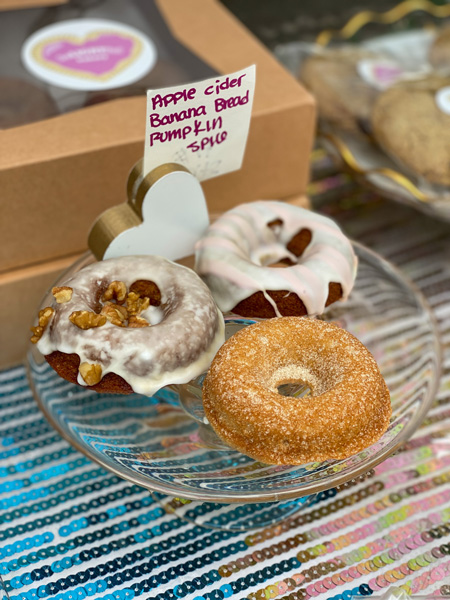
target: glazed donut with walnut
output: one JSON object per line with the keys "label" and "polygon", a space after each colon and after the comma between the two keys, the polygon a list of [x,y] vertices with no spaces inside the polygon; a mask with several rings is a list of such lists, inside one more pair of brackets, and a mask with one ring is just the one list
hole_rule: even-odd
{"label": "glazed donut with walnut", "polygon": [[217,308],[207,287],[193,271],[163,258],[154,256],[128,256],[94,263],[82,269],[71,278],[52,290],[54,298],[53,305],[42,309],[31,340],[58,374],[66,380],[103,392],[127,394],[133,392],[150,395],[166,385],[187,382],[206,370],[224,339],[223,317]]}
{"label": "glazed donut with walnut", "polygon": [[357,260],[350,242],[335,223],[326,217],[287,203],[274,201],[258,201],[238,206],[227,212],[211,225],[204,236],[196,245],[196,260],[195,269],[209,287],[218,306],[224,312],[232,312],[245,317],[269,318],[277,316],[297,316],[322,314],[326,306],[338,300],[347,298],[353,286],[356,274]]}

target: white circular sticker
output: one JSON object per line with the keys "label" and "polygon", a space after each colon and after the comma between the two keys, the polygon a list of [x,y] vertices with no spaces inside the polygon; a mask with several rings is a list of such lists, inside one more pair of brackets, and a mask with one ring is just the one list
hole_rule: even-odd
{"label": "white circular sticker", "polygon": [[357,71],[360,77],[370,85],[380,90],[384,90],[388,88],[401,78],[404,74],[404,70],[395,61],[389,60],[369,59],[365,59],[358,62],[357,67]]}
{"label": "white circular sticker", "polygon": [[446,114],[450,115],[450,86],[446,86],[438,90],[435,96],[435,100],[437,105],[440,110]]}
{"label": "white circular sticker", "polygon": [[156,64],[157,52],[154,43],[140,31],[132,27],[113,21],[97,19],[76,19],[50,25],[37,31],[27,39],[22,48],[22,60],[26,68],[35,76],[53,85],[69,89],[92,91],[116,88],[131,84],[144,76]]}

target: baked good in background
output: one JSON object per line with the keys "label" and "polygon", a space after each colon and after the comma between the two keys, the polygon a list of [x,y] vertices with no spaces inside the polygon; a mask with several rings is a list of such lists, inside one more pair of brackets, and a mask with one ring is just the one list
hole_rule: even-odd
{"label": "baked good in background", "polygon": [[430,63],[434,69],[444,72],[450,72],[450,25],[446,25],[437,35],[430,46],[428,57]]}
{"label": "baked good in background", "polygon": [[450,77],[441,77],[437,75],[431,75],[420,79],[400,82],[379,95],[374,105],[371,116],[373,135],[384,151],[411,173],[432,183],[445,186],[450,186],[450,114],[441,109],[437,100],[439,92],[450,86]]}
{"label": "baked good in background", "polygon": [[125,256],[120,258],[104,260],[87,266],[52,290],[53,303],[40,311],[38,325],[34,327],[32,340],[48,362],[62,378],[100,392],[129,394],[135,392],[150,396],[167,384],[186,383],[206,370],[216,352],[224,340],[224,321],[207,287],[192,270],[160,257],[152,256]]}
{"label": "baked good in background", "polygon": [[0,77],[0,129],[6,129],[50,118],[59,113],[57,106],[49,94],[39,87],[29,82],[20,79],[8,77]]}
{"label": "baked good in background", "polygon": [[226,212],[214,222],[196,245],[195,260],[195,269],[209,287],[218,306],[224,312],[231,312],[246,317],[269,318],[277,316],[293,316],[322,314],[326,306],[338,300],[347,298],[353,286],[356,275],[357,261],[350,242],[339,228],[331,219],[300,207],[277,201],[258,201],[240,205]]}
{"label": "baked good in background", "polygon": [[340,129],[358,132],[362,131],[367,132],[370,128],[370,114],[373,103],[378,94],[378,90],[360,77],[357,68],[358,64],[361,60],[378,58],[376,54],[350,45],[346,45],[338,48],[322,49],[306,58],[302,63],[300,71],[300,79],[308,90],[313,94],[317,101],[320,118],[339,127]]}
{"label": "baked good in background", "polygon": [[[203,404],[206,417],[217,434],[231,446],[246,455],[267,464],[301,464],[332,459],[344,459],[359,452],[377,441],[387,429],[391,414],[390,394],[374,358],[361,342],[349,333],[334,324],[304,317],[282,317],[253,324],[237,332],[221,347],[213,361],[203,384]],[[281,395],[278,390],[281,385],[300,381],[310,387],[311,394],[305,397],[293,397]]]}

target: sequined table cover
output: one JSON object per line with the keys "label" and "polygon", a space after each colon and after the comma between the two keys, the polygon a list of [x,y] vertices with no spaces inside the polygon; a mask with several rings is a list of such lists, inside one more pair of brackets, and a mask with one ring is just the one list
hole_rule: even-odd
{"label": "sequined table cover", "polygon": [[317,154],[315,167],[324,176],[311,185],[319,210],[339,221],[348,234],[393,261],[422,289],[434,309],[446,349],[443,379],[432,409],[417,434],[394,455],[361,480],[320,494],[314,504],[278,525],[250,533],[225,532],[196,526],[167,513],[146,491],[112,475],[75,451],[48,425],[35,404],[22,366],[0,373],[0,598],[15,600],[80,600],[90,595],[95,600],[128,600],[134,597],[164,599],[213,600],[225,598],[257,600],[326,598],[347,600],[355,595],[380,596],[393,586],[412,595],[450,596],[450,226],[357,188],[345,175],[329,173],[326,159]]}

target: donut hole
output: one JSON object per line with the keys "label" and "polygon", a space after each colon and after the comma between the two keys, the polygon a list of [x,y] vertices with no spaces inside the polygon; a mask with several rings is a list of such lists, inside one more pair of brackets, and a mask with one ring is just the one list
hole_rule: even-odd
{"label": "donut hole", "polygon": [[[303,228],[297,232],[286,245],[286,249],[297,257],[300,257],[312,240],[312,231],[306,228]],[[281,219],[276,219],[266,224],[273,232],[279,240],[281,233],[284,223]]]}
{"label": "donut hole", "polygon": [[152,281],[148,280],[137,280],[130,285],[129,291],[137,294],[141,297],[148,297],[150,301],[151,306],[161,306],[161,292],[157,284]]}
{"label": "donut hole", "polygon": [[313,395],[318,383],[315,374],[308,368],[298,364],[289,364],[278,367],[271,375],[268,382],[268,387],[279,394],[281,396],[286,397],[301,398]]}
{"label": "donut hole", "polygon": [[300,257],[304,252],[307,247],[310,243],[312,239],[312,232],[308,229],[303,228],[297,233],[292,238],[288,243],[286,247],[288,251],[295,255],[296,257]]}
{"label": "donut hole", "polygon": [[280,235],[279,234],[284,223],[283,223],[282,219],[278,218],[277,218],[268,223],[267,222],[267,227],[268,227],[272,230],[273,230],[276,235]]}
{"label": "donut hole", "polygon": [[[161,305],[161,292],[156,283],[150,280],[136,280],[129,287],[122,281],[103,278],[95,282],[93,291],[90,295],[91,300],[87,303],[90,309],[97,314],[106,314],[109,321],[118,326],[125,327],[136,327],[136,320],[131,325],[131,320],[137,317],[139,326],[158,325],[164,318],[164,311]],[[125,298],[120,297],[117,292],[120,286],[125,289]],[[112,286],[116,286],[112,294],[106,295]],[[117,313],[108,309],[112,305]]]}
{"label": "donut hole", "polygon": [[296,263],[292,261],[289,257],[279,259],[277,262],[271,264],[265,265],[273,268],[286,268],[295,265]]}
{"label": "donut hole", "polygon": [[268,381],[268,387],[283,397],[302,398],[317,396],[321,395],[325,393],[334,386],[341,376],[341,370],[332,364],[325,377],[313,367],[308,367],[303,364],[287,364],[279,367],[273,372]]}
{"label": "donut hole", "polygon": [[284,268],[295,265],[299,262],[294,259],[300,257],[312,240],[312,232],[308,229],[304,228],[297,232],[286,245],[280,242],[281,231],[284,224],[281,219],[277,219],[267,224],[267,225],[274,233],[276,240],[270,249],[270,251],[265,253],[266,249],[263,245],[252,252],[251,259],[253,263],[265,267]]}
{"label": "donut hole", "polygon": [[297,381],[293,382],[289,382],[278,385],[277,389],[278,393],[282,396],[298,398],[302,398],[307,397],[312,395],[312,390],[309,385],[305,382],[301,381]]}
{"label": "donut hole", "polygon": [[129,291],[135,293],[142,298],[149,297],[150,306],[146,310],[142,311],[141,316],[144,318],[153,326],[157,325],[163,321],[165,317],[165,312],[161,304],[161,292],[156,283],[150,280],[137,280],[130,285]]}

